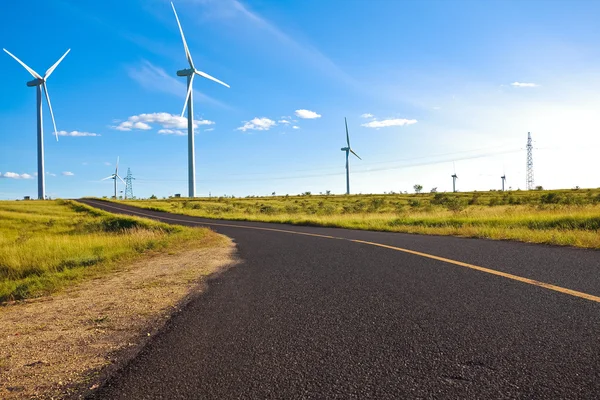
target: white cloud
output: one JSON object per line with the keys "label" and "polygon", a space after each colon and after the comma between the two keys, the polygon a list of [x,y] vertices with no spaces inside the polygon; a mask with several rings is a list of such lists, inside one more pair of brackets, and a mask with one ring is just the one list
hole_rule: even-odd
{"label": "white cloud", "polygon": [[322,116],[321,115],[316,113],[316,112],[304,109],[300,109],[295,111],[295,115],[300,118],[307,119],[314,119],[319,118]]}
{"label": "white cloud", "polygon": [[512,85],[510,86],[517,87],[537,87],[540,85],[533,83],[526,83],[518,82],[514,82],[510,84]]}
{"label": "white cloud", "polygon": [[57,132],[58,136],[81,137],[93,137],[102,136],[99,134],[86,132],[74,131],[69,132],[65,131],[59,131]]}
{"label": "white cloud", "polygon": [[361,118],[370,119],[374,118],[374,115],[369,113],[365,113],[361,115]]}
{"label": "white cloud", "polygon": [[282,119],[277,122],[280,124],[290,124],[291,122],[289,120],[285,119]]}
{"label": "white cloud", "polygon": [[409,120],[410,119],[389,119],[385,120],[376,120],[366,123],[360,125],[368,128],[379,128],[395,126],[402,126],[409,125],[417,123],[417,120],[413,119]]}
{"label": "white cloud", "polygon": [[158,132],[158,134],[171,135],[183,136],[187,134],[187,132],[181,130],[165,129],[160,129]]}
{"label": "white cloud", "polygon": [[55,174],[50,172],[46,172],[46,175],[54,177],[57,175]]}
{"label": "white cloud", "polygon": [[0,173],[0,178],[19,179],[33,179],[33,176],[26,173],[20,174],[12,172],[5,172],[4,174]]}
{"label": "white cloud", "polygon": [[214,128],[208,128],[203,131],[208,132],[214,131]]}
{"label": "white cloud", "polygon": [[300,129],[300,127],[298,126],[293,126],[293,129]]}
{"label": "white cloud", "polygon": [[267,130],[276,125],[276,122],[268,118],[263,117],[261,118],[256,117],[250,121],[245,121],[245,125],[236,129],[244,132],[248,130],[261,130],[259,131]]}
{"label": "white cloud", "polygon": [[66,176],[74,176],[75,174],[69,171],[65,171],[61,173],[63,174],[61,175]]}
{"label": "white cloud", "polygon": [[104,162],[104,165],[109,166],[112,164],[109,162]]}
{"label": "white cloud", "polygon": [[[122,122],[118,125],[111,128],[121,131],[130,131],[134,129],[139,130],[148,130],[152,129],[151,123],[161,125],[163,129],[159,130],[159,134],[174,134],[171,132],[166,132],[166,130],[183,129],[187,129],[187,118],[172,114],[162,112],[160,113],[153,113],[136,115],[129,117],[127,121]],[[216,123],[209,120],[199,119],[201,120],[194,120],[194,127],[196,128],[201,125],[212,125]]]}

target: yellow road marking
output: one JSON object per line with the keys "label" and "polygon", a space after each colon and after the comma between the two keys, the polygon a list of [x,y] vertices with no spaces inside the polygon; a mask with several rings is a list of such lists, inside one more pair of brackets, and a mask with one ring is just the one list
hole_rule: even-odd
{"label": "yellow road marking", "polygon": [[[200,225],[210,225],[239,228],[269,231],[286,233],[309,236],[350,241],[351,242],[365,244],[389,249],[423,257],[475,270],[532,285],[592,301],[600,303],[600,297],[535,280],[491,269],[446,258],[425,253],[388,245],[372,242],[318,234],[279,229],[248,226],[207,222],[198,222],[166,217],[158,217],[169,221],[190,223]],[[102,201],[103,206],[152,218],[156,216],[109,205]]]}
{"label": "yellow road marking", "polygon": [[458,261],[412,250],[367,241],[348,239],[353,242],[366,244],[390,249],[423,257],[440,261],[447,263],[464,267],[476,270],[490,274],[521,282],[544,288],[573,296],[582,298],[600,303],[600,297],[577,291],[565,288],[551,284],[503,272]]}

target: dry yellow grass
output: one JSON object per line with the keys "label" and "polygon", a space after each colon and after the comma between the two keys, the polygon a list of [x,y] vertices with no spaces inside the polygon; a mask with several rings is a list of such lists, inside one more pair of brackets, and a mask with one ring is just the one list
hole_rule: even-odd
{"label": "dry yellow grass", "polygon": [[140,207],[201,217],[335,227],[370,230],[515,240],[529,242],[600,249],[600,190],[572,190],[566,191],[505,192],[410,195],[302,196],[286,196],[238,199],[234,198],[142,200],[131,200],[124,203]]}
{"label": "dry yellow grass", "polygon": [[36,201],[0,202],[0,302],[43,295],[59,289],[69,282],[116,266],[118,262],[123,262],[148,253],[165,251],[191,243],[200,243],[218,240],[205,229],[172,226],[138,218],[114,215],[90,208],[75,202],[57,200],[53,201]]}

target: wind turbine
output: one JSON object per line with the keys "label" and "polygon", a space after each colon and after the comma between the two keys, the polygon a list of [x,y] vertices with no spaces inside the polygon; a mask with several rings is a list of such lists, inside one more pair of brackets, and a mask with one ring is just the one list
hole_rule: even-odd
{"label": "wind turbine", "polygon": [[42,200],[45,199],[45,182],[44,159],[43,132],[42,107],[42,88],[46,98],[52,119],[56,139],[58,142],[58,134],[49,95],[46,83],[47,80],[59,64],[66,56],[70,51],[70,49],[53,65],[48,69],[43,77],[7,50],[3,50],[25,68],[35,79],[26,83],[28,87],[37,87],[37,98],[36,102],[37,116],[37,141],[38,175],[38,199]]}
{"label": "wind turbine", "polygon": [[351,148],[350,143],[346,117],[345,119],[346,134],[347,140],[347,147],[341,148],[341,150],[346,152],[346,177],[347,189],[346,194],[348,195],[350,194],[349,175],[349,153],[351,153],[357,157],[358,159],[362,160]]}
{"label": "wind turbine", "polygon": [[173,3],[171,2],[172,7],[174,12],[181,35],[186,55],[187,60],[189,64],[189,68],[177,71],[177,75],[187,77],[187,93],[183,109],[181,115],[182,118],[187,106],[188,114],[187,112],[188,125],[188,173],[189,197],[195,197],[195,159],[194,136],[193,97],[193,91],[192,86],[195,75],[199,75],[203,77],[214,81],[229,88],[229,85],[195,68],[191,55],[189,51],[181,25]]}
{"label": "wind turbine", "polygon": [[118,174],[119,156],[117,159],[115,171],[113,174],[105,178],[101,179],[101,181],[109,179],[113,179],[114,181],[114,195],[115,201],[117,198],[117,178],[120,179],[125,185],[125,182]]}
{"label": "wind turbine", "polygon": [[455,182],[456,184],[456,179],[458,179],[458,177],[455,171],[455,166],[453,162],[454,172],[452,176],[453,180],[453,192],[456,193],[456,187]]}
{"label": "wind turbine", "polygon": [[502,190],[504,193],[505,189],[505,183],[506,177],[504,173],[502,177],[501,175],[502,183]]}

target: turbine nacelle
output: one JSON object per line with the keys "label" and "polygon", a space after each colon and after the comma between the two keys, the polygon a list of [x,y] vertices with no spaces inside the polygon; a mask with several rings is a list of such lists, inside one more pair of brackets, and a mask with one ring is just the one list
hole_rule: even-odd
{"label": "turbine nacelle", "polygon": [[195,72],[195,70],[190,68],[186,69],[185,69],[177,71],[177,76],[189,76],[194,74]]}
{"label": "turbine nacelle", "polygon": [[341,148],[341,151],[348,151],[351,149],[347,147],[343,147],[345,148]]}
{"label": "turbine nacelle", "polygon": [[27,82],[27,86],[30,87],[34,87],[42,85],[45,81],[42,79],[34,79],[34,80]]}

